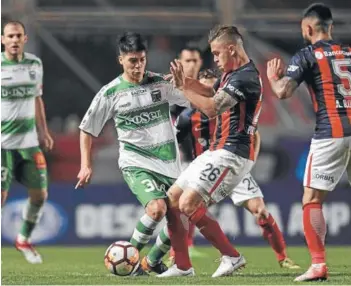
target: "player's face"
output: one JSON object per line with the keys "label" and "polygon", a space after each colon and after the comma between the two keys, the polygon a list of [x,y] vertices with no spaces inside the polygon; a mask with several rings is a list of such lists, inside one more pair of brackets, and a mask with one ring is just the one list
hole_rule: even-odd
{"label": "player's face", "polygon": [[197,77],[197,75],[202,65],[202,60],[198,51],[195,51],[183,50],[180,56],[180,61],[183,67],[184,72],[186,77]]}
{"label": "player's face", "polygon": [[120,55],[119,57],[119,61],[123,68],[124,73],[126,73],[128,77],[132,80],[136,82],[140,82],[144,76],[147,59],[146,58],[146,54],[145,50],[140,52],[132,52]]}
{"label": "player's face", "polygon": [[15,57],[22,54],[24,49],[24,45],[27,41],[27,37],[24,32],[24,30],[22,26],[18,24],[9,24],[5,26],[3,34],[1,38],[2,43],[4,46],[6,52]]}
{"label": "player's face", "polygon": [[198,81],[201,81],[199,82],[209,87],[213,87],[217,79],[215,78],[202,78]]}
{"label": "player's face", "polygon": [[216,64],[219,70],[223,72],[227,72],[232,71],[235,63],[234,57],[233,46],[222,41],[214,40],[216,41],[211,42],[210,47],[211,45],[211,51],[214,57],[214,61]]}

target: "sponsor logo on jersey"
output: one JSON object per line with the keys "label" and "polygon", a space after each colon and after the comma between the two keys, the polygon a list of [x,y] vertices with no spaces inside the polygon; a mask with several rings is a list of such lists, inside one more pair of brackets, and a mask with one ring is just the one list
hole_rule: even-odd
{"label": "sponsor logo on jersey", "polygon": [[13,97],[19,97],[17,98],[28,96],[35,96],[37,92],[36,88],[34,87],[2,87],[1,92],[1,96],[2,98]]}
{"label": "sponsor logo on jersey", "polygon": [[316,51],[315,54],[316,59],[322,59],[323,57],[323,53],[319,51]]}
{"label": "sponsor logo on jersey", "polygon": [[151,93],[151,97],[153,102],[157,102],[161,101],[162,97],[161,96],[161,91],[159,90],[153,90]]}
{"label": "sponsor logo on jersey", "polygon": [[[47,201],[44,206],[43,211],[43,215],[37,225],[31,237],[32,243],[49,242],[53,242],[55,241],[66,232],[68,219],[66,212],[58,205],[50,201]],[[2,227],[2,238],[8,241],[13,242],[17,235],[22,224],[22,212],[24,207],[27,202],[27,199],[20,199],[8,202],[4,207],[2,214],[2,225],[7,227]]]}
{"label": "sponsor logo on jersey", "polygon": [[136,96],[141,94],[146,93],[146,89],[140,88],[142,89],[138,89],[131,92],[132,96]]}
{"label": "sponsor logo on jersey", "polygon": [[324,56],[328,57],[333,56],[342,55],[347,56],[351,56],[351,52],[349,51],[338,50],[336,51],[325,51],[323,52]]}
{"label": "sponsor logo on jersey", "polygon": [[332,176],[324,174],[317,174],[319,173],[315,174],[315,178],[319,180],[330,181],[328,182],[334,183],[334,176]]}
{"label": "sponsor logo on jersey", "polygon": [[149,112],[142,112],[139,114],[131,118],[129,118],[126,120],[126,124],[128,125],[132,123],[137,124],[146,124],[150,122],[151,121],[161,118],[161,111],[159,110],[155,111]]}
{"label": "sponsor logo on jersey", "polygon": [[288,69],[286,70],[290,72],[296,72],[294,71],[298,70],[299,67],[295,65],[289,65]]}

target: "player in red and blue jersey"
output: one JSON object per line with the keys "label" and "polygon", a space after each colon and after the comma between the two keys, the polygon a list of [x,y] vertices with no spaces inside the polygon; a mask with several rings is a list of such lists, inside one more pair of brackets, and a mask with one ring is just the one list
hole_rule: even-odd
{"label": "player in red and blue jersey", "polygon": [[267,75],[273,90],[280,99],[290,98],[295,90],[303,81],[308,86],[316,115],[316,128],[311,144],[304,177],[303,214],[303,222],[305,237],[312,259],[312,264],[308,271],[294,280],[299,281],[325,280],[328,276],[328,270],[326,265],[325,250],[326,225],[322,209],[322,205],[329,191],[333,191],[346,169],[350,180],[351,176],[351,52],[350,46],[334,41],[331,35],[333,20],[331,10],[323,4],[313,4],[305,10],[301,24],[303,38],[308,45],[293,56],[285,73],[281,62],[278,58],[270,61],[267,66]]}
{"label": "player in red and blue jersey", "polygon": [[221,263],[212,277],[227,276],[246,264],[245,258],[234,248],[222,232],[221,234],[218,222],[206,216],[206,206],[220,201],[229,195],[251,169],[254,164],[254,138],[260,113],[262,100],[262,87],[258,70],[245,52],[242,36],[235,26],[218,26],[211,30],[209,36],[209,42],[215,63],[224,74],[214,88],[205,86],[198,81],[185,76],[181,64],[177,61],[171,64],[171,71],[175,86],[182,90],[184,94],[194,106],[199,109],[210,118],[216,117],[216,127],[215,138],[210,149],[198,156],[180,176],[167,193],[169,199],[168,218],[168,228],[172,245],[175,251],[175,264],[165,272],[158,277],[189,276],[195,276],[188,253],[186,238],[188,226],[186,222],[187,218],[198,227],[200,231],[222,254]]}
{"label": "player in red and blue jersey", "polygon": [[[266,208],[262,192],[252,175],[248,173],[237,187],[235,187],[230,196],[235,206],[242,206],[255,216],[256,220],[262,231],[262,235],[269,243],[274,251],[279,264],[282,268],[293,269],[301,268],[293,262],[287,255],[285,240],[274,218]],[[176,122],[177,136],[179,144],[187,143],[189,133],[191,142],[193,159],[199,156],[207,150],[208,150],[216,128],[216,118],[210,118],[196,108],[186,108],[179,116]],[[217,75],[211,70],[205,70],[199,73],[199,80],[201,83],[212,87],[217,79]],[[260,136],[257,130],[255,136],[255,157],[257,157],[260,149]]]}

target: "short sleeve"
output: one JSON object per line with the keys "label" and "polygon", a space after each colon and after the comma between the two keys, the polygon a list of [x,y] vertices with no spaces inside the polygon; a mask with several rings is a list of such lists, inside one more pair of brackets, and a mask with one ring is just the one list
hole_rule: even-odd
{"label": "short sleeve", "polygon": [[36,87],[37,91],[36,96],[42,96],[43,94],[43,67],[42,62],[39,58],[39,62],[34,65],[36,65],[37,81]]}
{"label": "short sleeve", "polygon": [[168,83],[169,87],[169,92],[167,96],[168,101],[170,105],[176,105],[186,107],[190,107],[190,103],[184,95],[182,91],[174,87],[173,86],[173,85]]}
{"label": "short sleeve", "polygon": [[304,79],[304,78],[307,68],[307,62],[302,52],[303,51],[300,51],[294,55],[291,59],[287,68],[286,72],[286,76],[291,78],[297,82],[299,86]]}
{"label": "short sleeve", "polygon": [[102,88],[97,94],[94,98],[79,127],[81,130],[86,132],[96,137],[98,137],[107,121],[112,118],[112,102],[111,98],[110,98],[105,95],[106,88]]}
{"label": "short sleeve", "polygon": [[231,96],[238,102],[246,100],[246,97],[244,92],[243,91],[244,83],[243,85],[243,80],[239,79],[239,77],[237,76],[231,76],[228,81],[224,86],[222,90]]}

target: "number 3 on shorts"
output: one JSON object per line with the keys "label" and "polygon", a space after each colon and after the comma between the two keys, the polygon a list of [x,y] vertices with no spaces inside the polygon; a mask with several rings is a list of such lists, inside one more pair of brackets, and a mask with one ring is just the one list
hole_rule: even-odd
{"label": "number 3 on shorts", "polygon": [[8,172],[8,168],[5,167],[1,167],[1,181],[5,181],[7,180]]}
{"label": "number 3 on shorts", "polygon": [[157,190],[157,185],[155,181],[156,180],[147,179],[142,180],[141,182],[146,188],[145,187],[145,192],[152,192],[156,190]]}

